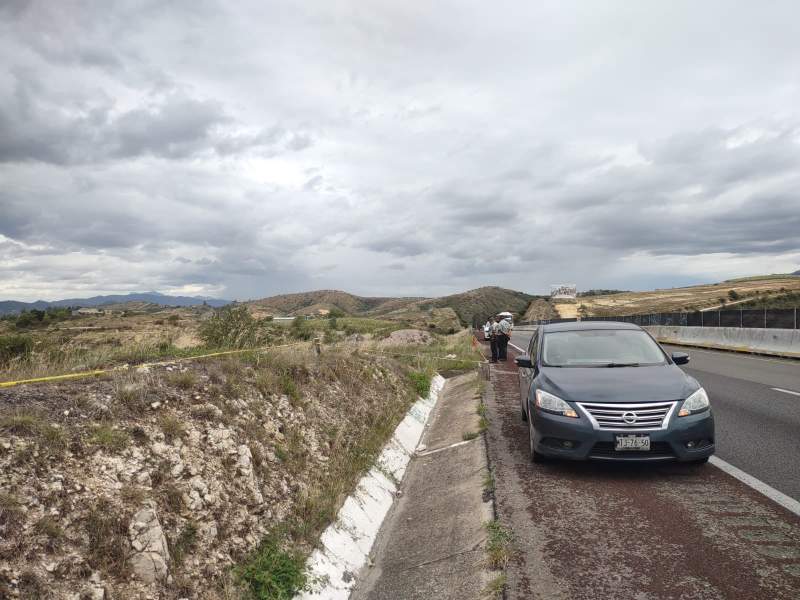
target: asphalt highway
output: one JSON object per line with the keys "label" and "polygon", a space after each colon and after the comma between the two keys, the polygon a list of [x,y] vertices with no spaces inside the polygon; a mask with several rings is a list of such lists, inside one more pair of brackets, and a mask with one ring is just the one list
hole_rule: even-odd
{"label": "asphalt highway", "polygon": [[[529,456],[527,425],[520,419],[517,371],[512,358],[519,353],[511,348],[508,362],[491,365],[489,385],[486,390],[488,455],[495,481],[494,494],[497,520],[512,533],[512,556],[507,568],[507,600],[565,599],[605,600],[609,598],[721,600],[795,600],[800,597],[800,517],[714,465],[583,463],[556,460],[534,465]],[[722,456],[739,463],[740,468],[788,494],[796,490],[797,426],[783,403],[800,397],[771,390],[770,386],[793,390],[793,365],[742,362],[756,359],[731,355],[703,357],[694,350],[691,373],[709,390],[718,419],[718,446]],[[521,332],[516,332],[514,344],[525,347]]]}
{"label": "asphalt highway", "polygon": [[[692,360],[683,369],[699,381],[710,396],[715,417],[716,433],[716,456],[796,500],[800,500],[800,361],[784,360],[742,354],[663,345],[668,352],[677,351],[688,352]],[[527,348],[532,332],[515,330],[511,342],[521,348]]]}

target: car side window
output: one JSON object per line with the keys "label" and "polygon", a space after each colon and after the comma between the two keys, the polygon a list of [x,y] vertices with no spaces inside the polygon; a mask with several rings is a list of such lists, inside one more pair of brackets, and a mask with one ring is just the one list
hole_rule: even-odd
{"label": "car side window", "polygon": [[533,335],[530,342],[528,349],[528,354],[534,363],[536,359],[536,354],[538,347],[538,330]]}

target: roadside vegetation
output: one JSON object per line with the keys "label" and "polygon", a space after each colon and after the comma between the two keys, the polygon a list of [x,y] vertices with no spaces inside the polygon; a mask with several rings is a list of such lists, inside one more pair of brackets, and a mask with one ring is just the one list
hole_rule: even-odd
{"label": "roadside vegetation", "polygon": [[[10,563],[9,580],[0,575],[0,593],[26,594],[22,588],[85,593],[88,573],[95,572],[117,597],[134,597],[148,589],[167,598],[245,599],[290,598],[307,584],[304,562],[362,474],[371,467],[392,432],[416,398],[428,394],[434,372],[474,369],[478,358],[467,331],[445,336],[426,333],[425,342],[403,343],[402,322],[335,315],[328,319],[299,319],[283,324],[249,314],[243,307],[189,314],[134,316],[143,331],[157,328],[161,340],[91,346],[82,351],[60,339],[59,328],[20,333],[5,328],[2,340],[3,381],[11,375],[70,372],[82,368],[196,355],[219,349],[241,349],[242,353],[116,372],[108,376],[77,381],[10,388],[2,392],[9,401],[0,406],[0,458],[5,496],[0,497],[0,557]],[[129,525],[142,506],[153,506],[168,541],[170,582],[160,581],[155,588],[144,586],[134,568]],[[175,346],[174,329],[191,327],[199,343],[187,349]],[[25,566],[24,556],[43,555],[55,570]],[[70,518],[65,521],[48,520],[52,505]],[[329,337],[317,354],[313,339]],[[66,571],[66,559],[79,565]],[[117,316],[116,324],[132,318]]]}
{"label": "roadside vegetation", "polygon": [[490,570],[497,573],[489,582],[482,592],[482,598],[501,598],[506,585],[506,578],[505,571],[513,553],[512,545],[513,541],[513,536],[510,530],[504,526],[497,520],[493,520],[486,523],[487,539],[485,549],[487,557],[487,565]]}

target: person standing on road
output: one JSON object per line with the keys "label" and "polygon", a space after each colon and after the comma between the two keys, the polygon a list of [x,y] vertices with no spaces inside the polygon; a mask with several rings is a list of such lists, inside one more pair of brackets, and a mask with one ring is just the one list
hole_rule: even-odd
{"label": "person standing on road", "polygon": [[497,325],[498,349],[498,359],[505,362],[507,359],[507,347],[510,340],[511,334],[513,327],[509,318],[502,318]]}
{"label": "person standing on road", "polygon": [[491,363],[498,363],[499,351],[499,317],[495,315],[493,323],[491,319],[489,319],[490,325],[489,331],[491,352]]}

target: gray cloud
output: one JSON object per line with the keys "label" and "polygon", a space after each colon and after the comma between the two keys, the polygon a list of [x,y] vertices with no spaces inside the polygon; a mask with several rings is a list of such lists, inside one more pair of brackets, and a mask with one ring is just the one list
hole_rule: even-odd
{"label": "gray cloud", "polygon": [[[543,292],[551,283],[576,282],[582,287],[662,286],[800,268],[800,81],[795,2],[775,2],[770,8],[677,2],[667,11],[647,11],[622,0],[602,5],[501,2],[487,21],[483,6],[438,4],[423,12],[390,0],[305,6],[292,2],[107,3],[100,11],[95,3],[37,1],[0,3],[0,254],[0,296],[26,299],[139,289],[188,290],[240,298],[313,288],[344,288],[367,294],[439,294],[490,283]],[[721,32],[717,16],[724,10],[727,28]]]}

